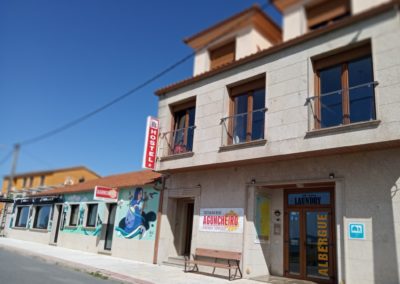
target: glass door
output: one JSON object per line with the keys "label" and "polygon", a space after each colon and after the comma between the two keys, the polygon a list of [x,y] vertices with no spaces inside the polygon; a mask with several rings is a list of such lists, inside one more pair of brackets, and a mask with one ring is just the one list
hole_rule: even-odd
{"label": "glass door", "polygon": [[321,210],[319,209],[315,211],[305,210],[305,227],[306,231],[305,242],[306,264],[306,276],[310,278],[317,278],[329,280],[331,275],[330,271],[332,239],[331,241],[331,217],[330,210]]}
{"label": "glass door", "polygon": [[332,208],[330,192],[312,192],[311,190],[307,192],[287,192],[286,197],[285,222],[285,275],[288,277],[314,281],[321,283],[334,283],[334,246],[333,231]]}
{"label": "glass door", "polygon": [[301,275],[300,262],[301,242],[300,235],[300,211],[289,211],[289,225],[288,254],[288,258],[289,266],[288,273],[295,275]]}
{"label": "glass door", "polygon": [[105,243],[104,249],[107,250],[111,250],[112,244],[113,235],[115,219],[116,212],[116,208],[117,208],[116,204],[109,204],[109,213],[108,220],[106,228]]}

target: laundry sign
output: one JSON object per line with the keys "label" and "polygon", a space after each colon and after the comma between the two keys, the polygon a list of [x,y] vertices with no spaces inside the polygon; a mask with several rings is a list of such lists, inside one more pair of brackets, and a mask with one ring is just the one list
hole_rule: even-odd
{"label": "laundry sign", "polygon": [[243,218],[244,212],[243,208],[202,208],[200,210],[199,231],[215,232],[236,233],[243,233]]}

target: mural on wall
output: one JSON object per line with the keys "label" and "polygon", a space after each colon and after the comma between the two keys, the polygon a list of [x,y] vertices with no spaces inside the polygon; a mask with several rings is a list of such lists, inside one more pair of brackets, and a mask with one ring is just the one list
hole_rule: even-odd
{"label": "mural on wall", "polygon": [[121,203],[118,211],[116,220],[118,225],[115,229],[118,233],[116,234],[120,237],[128,239],[137,239],[154,240],[155,236],[157,213],[159,201],[159,194],[154,188],[144,188],[139,187],[132,190],[125,190],[120,192]]}
{"label": "mural on wall", "polygon": [[[103,214],[105,206],[104,203],[100,202],[98,204],[96,228],[90,228],[84,227],[84,217],[85,213],[86,203],[93,201],[93,192],[86,192],[84,193],[74,194],[65,196],[65,200],[63,216],[63,223],[60,230],[67,233],[75,233],[82,234],[90,236],[98,236],[101,232],[103,221]],[[66,223],[67,219],[67,214],[70,209],[70,203],[79,203],[79,212],[77,225],[73,227],[70,226]]]}

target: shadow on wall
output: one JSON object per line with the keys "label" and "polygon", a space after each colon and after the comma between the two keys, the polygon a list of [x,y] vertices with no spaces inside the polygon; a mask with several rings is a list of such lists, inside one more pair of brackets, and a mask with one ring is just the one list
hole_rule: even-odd
{"label": "shadow on wall", "polygon": [[[355,200],[351,200],[351,204],[359,204],[356,206],[351,206],[347,205],[345,217],[349,219],[371,219],[372,241],[374,279],[375,283],[400,283],[399,272],[399,268],[398,251],[396,239],[395,222],[399,222],[399,220],[395,220],[395,216],[400,216],[400,193],[399,189],[400,185],[400,150],[393,150],[384,156],[386,159],[380,159],[375,157],[373,169],[368,171],[366,168],[362,168],[354,173],[359,178],[364,178],[363,184],[368,186],[369,190],[364,190],[367,188],[357,188],[356,193],[362,195],[358,198],[353,196]],[[363,158],[352,164],[360,166],[369,163],[371,166],[371,160],[369,154],[365,154]],[[355,189],[348,188],[346,195]],[[347,275],[353,272],[347,271]],[[367,240],[370,238],[366,236]]]}

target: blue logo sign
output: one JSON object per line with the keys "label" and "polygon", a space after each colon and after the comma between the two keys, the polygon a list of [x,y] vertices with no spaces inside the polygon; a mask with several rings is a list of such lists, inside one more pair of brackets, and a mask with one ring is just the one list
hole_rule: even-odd
{"label": "blue logo sign", "polygon": [[361,223],[349,223],[349,239],[360,239],[364,240],[365,238],[365,224]]}

